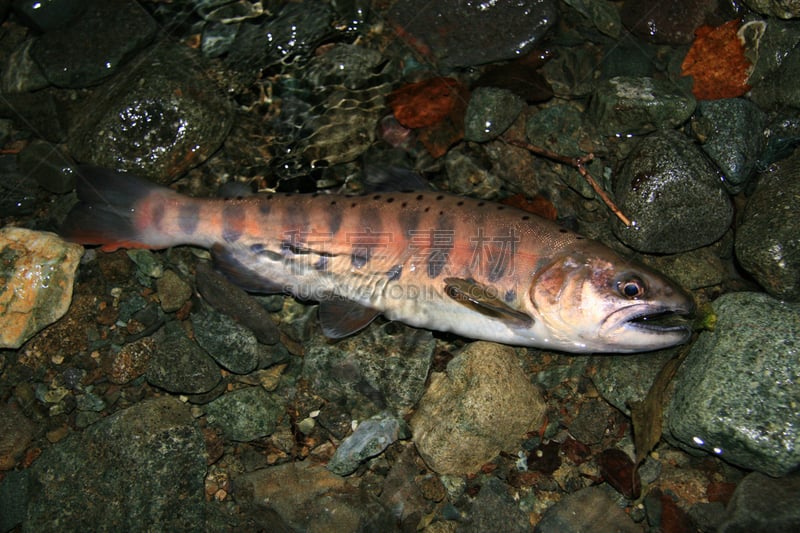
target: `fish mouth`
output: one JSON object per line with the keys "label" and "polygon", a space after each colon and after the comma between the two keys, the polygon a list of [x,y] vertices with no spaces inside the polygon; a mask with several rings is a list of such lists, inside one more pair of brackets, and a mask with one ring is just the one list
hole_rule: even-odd
{"label": "fish mouth", "polygon": [[633,333],[640,337],[639,342],[645,343],[651,341],[661,343],[678,344],[688,339],[691,333],[691,325],[690,316],[694,310],[694,306],[689,304],[678,307],[672,307],[642,303],[636,305],[628,306],[611,313],[604,322],[602,329],[612,335],[621,331]]}

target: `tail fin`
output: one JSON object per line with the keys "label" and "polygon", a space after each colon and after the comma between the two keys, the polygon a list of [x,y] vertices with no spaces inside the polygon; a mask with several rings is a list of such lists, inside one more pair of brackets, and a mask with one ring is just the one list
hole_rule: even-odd
{"label": "tail fin", "polygon": [[77,192],[79,200],[68,215],[61,228],[60,234],[67,239],[81,244],[102,245],[102,250],[111,251],[121,248],[148,248],[153,247],[135,224],[136,207],[142,200],[153,192],[161,189],[172,192],[144,179],[128,174],[92,166],[80,166],[77,170]]}

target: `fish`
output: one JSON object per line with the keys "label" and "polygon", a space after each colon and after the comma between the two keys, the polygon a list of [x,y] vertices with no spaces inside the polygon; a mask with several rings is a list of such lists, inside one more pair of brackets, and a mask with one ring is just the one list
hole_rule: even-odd
{"label": "fish", "polygon": [[86,166],[77,168],[77,202],[59,230],[63,238],[86,245],[99,245],[104,252],[124,248],[161,249],[185,244],[210,249],[215,267],[248,292],[287,293],[300,299],[319,302],[318,316],[323,334],[335,340],[357,333],[379,316],[416,327],[511,345],[575,353],[634,353],[661,349],[687,342],[692,332],[688,318],[694,311],[693,298],[669,278],[594,241],[535,215],[503,204],[428,190],[383,191],[358,195],[315,193],[263,193],[233,198],[193,198],[125,172]]}

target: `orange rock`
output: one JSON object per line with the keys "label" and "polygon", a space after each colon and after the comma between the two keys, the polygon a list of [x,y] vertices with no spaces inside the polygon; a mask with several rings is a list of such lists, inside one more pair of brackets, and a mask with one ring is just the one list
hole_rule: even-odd
{"label": "orange rock", "polygon": [[682,75],[694,77],[693,95],[699,100],[707,100],[739,97],[750,89],[747,81],[753,67],[745,57],[743,44],[737,34],[740,20],[732,20],[718,27],[702,26],[695,31],[696,38],[682,64]]}

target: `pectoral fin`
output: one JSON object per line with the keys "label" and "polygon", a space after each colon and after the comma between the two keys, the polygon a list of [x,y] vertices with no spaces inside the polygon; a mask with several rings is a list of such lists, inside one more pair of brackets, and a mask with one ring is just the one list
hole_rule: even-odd
{"label": "pectoral fin", "polygon": [[357,332],[371,323],[380,313],[374,310],[346,300],[330,300],[320,302],[318,313],[321,326],[324,334],[330,338],[337,339],[345,337]]}
{"label": "pectoral fin", "polygon": [[533,324],[533,319],[525,313],[513,308],[495,296],[496,291],[475,281],[451,277],[444,280],[446,284],[445,291],[449,297],[466,306],[480,313],[490,317],[512,322],[520,326],[527,327]]}

